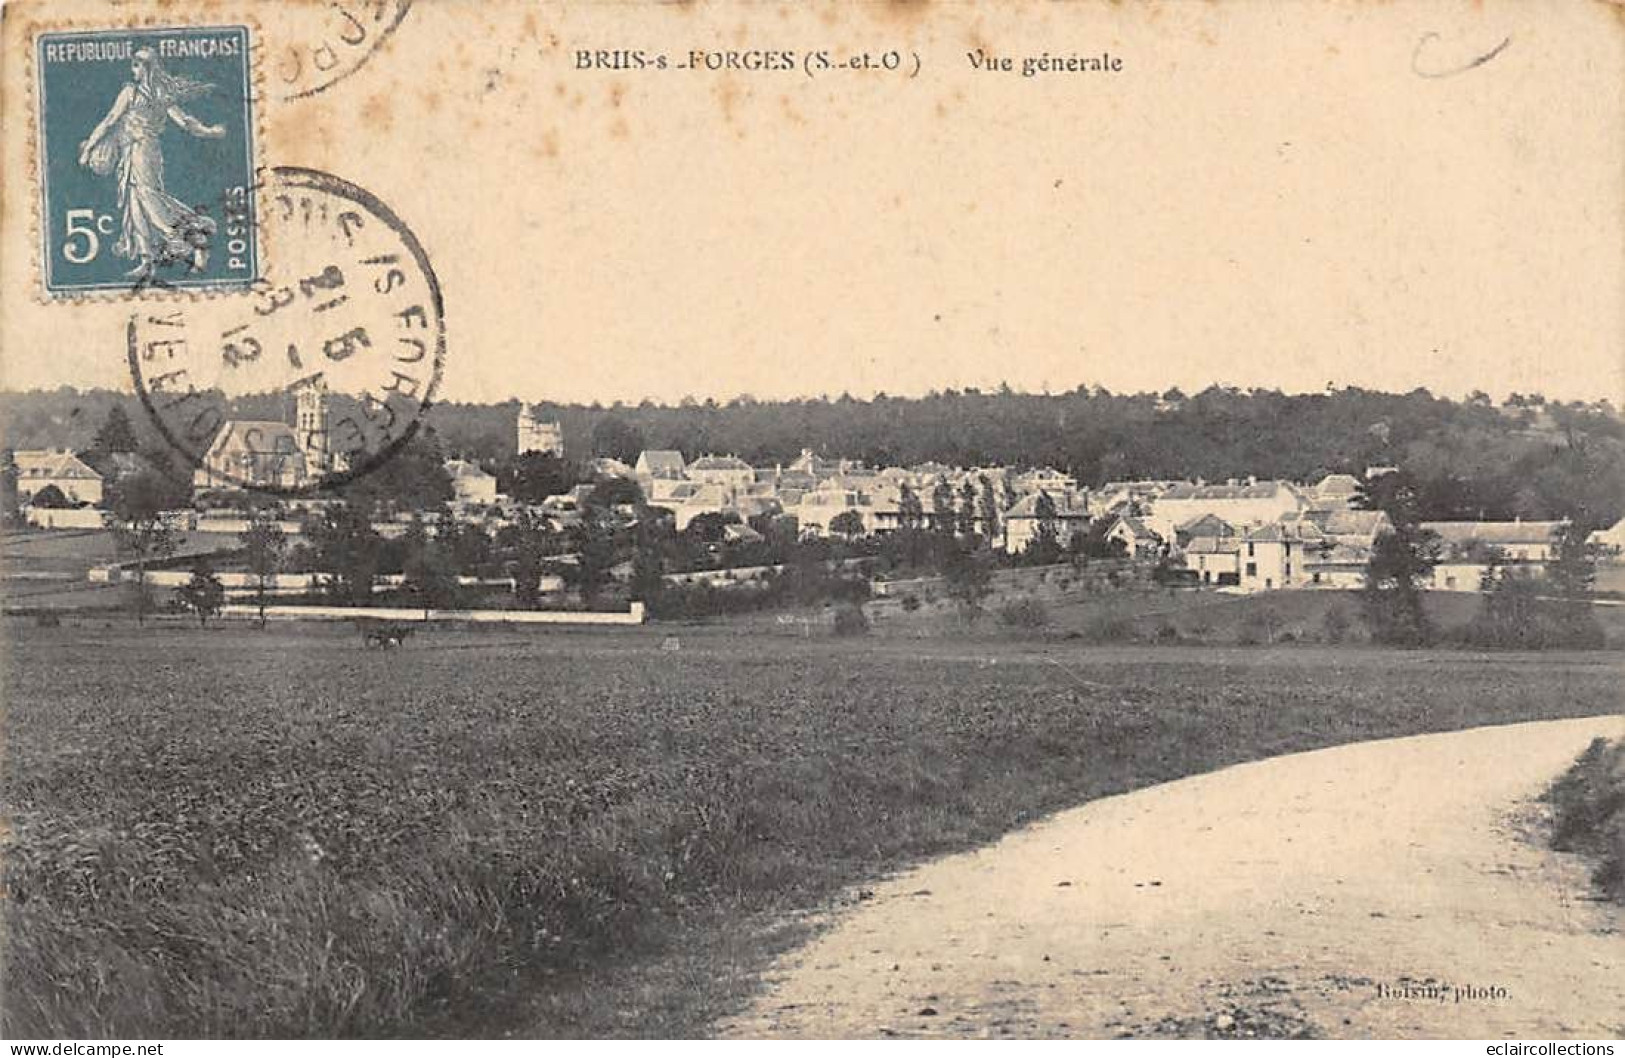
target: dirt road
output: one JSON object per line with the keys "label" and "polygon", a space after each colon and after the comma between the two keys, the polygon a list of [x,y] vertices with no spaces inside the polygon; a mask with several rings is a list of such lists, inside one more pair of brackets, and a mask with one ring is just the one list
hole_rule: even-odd
{"label": "dirt road", "polygon": [[934,862],[892,879],[817,939],[779,963],[754,1009],[720,1027],[723,1035],[763,1037],[1110,1037],[1124,1035],[1399,1037],[1616,1037],[1625,1032],[1625,911],[1589,899],[1586,864],[1543,847],[1537,796],[1594,737],[1625,735],[1625,718],[1526,724],[1360,744],[1262,761],[1091,803],[1009,836],[994,846]]}

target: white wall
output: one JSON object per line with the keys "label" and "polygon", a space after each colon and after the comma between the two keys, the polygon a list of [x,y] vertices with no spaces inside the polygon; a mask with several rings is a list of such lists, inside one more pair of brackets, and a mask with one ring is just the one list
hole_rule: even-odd
{"label": "white wall", "polygon": [[25,507],[24,511],[25,517],[29,524],[46,529],[99,529],[104,527],[103,512],[95,508],[68,508],[60,509]]}
{"label": "white wall", "polygon": [[[618,625],[641,625],[645,620],[644,603],[634,601],[627,612],[512,611],[488,610],[427,610],[373,607],[362,608],[274,605],[266,607],[266,618],[282,620],[308,620],[347,621],[367,619],[407,624],[440,621],[484,623]],[[230,604],[222,608],[221,617],[259,619],[258,606]]]}

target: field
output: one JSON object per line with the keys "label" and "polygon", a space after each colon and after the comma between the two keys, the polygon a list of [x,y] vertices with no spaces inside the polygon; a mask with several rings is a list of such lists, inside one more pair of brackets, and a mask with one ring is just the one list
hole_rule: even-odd
{"label": "field", "polygon": [[722,627],[591,633],[425,632],[400,651],[364,651],[353,631],[330,629],[39,628],[15,620],[7,624],[5,808],[8,820],[4,1035],[18,1037],[454,1035],[659,1036],[696,1034],[740,1001],[770,954],[799,937],[800,916],[905,863],[988,840],[1058,807],[1249,759],[1365,738],[1618,710],[1619,654],[1516,655],[1317,648],[1090,646],[1064,641],[769,638]]}

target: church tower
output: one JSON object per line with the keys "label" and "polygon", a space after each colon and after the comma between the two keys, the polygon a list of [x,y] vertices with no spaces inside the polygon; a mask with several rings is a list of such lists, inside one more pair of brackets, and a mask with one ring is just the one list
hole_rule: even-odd
{"label": "church tower", "polygon": [[560,457],[564,455],[564,440],[561,426],[556,422],[542,422],[528,406],[522,405],[518,413],[516,445],[517,453],[521,455],[533,451],[547,452]]}
{"label": "church tower", "polygon": [[296,436],[304,454],[306,478],[315,481],[335,469],[329,449],[327,391],[325,381],[318,377],[300,385],[296,394]]}

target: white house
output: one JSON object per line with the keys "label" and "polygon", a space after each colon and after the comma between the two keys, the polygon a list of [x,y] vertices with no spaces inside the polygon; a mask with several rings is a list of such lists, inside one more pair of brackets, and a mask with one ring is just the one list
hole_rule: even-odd
{"label": "white house", "polygon": [[1282,481],[1250,481],[1216,485],[1182,483],[1174,485],[1150,501],[1150,511],[1145,520],[1150,529],[1166,539],[1172,539],[1178,526],[1210,513],[1237,527],[1258,526],[1274,522],[1305,507],[1305,502],[1295,489]]}
{"label": "white house", "polygon": [[1359,479],[1349,474],[1328,474],[1309,490],[1309,499],[1318,507],[1350,507],[1359,491],[1360,487]]}
{"label": "white house", "polygon": [[458,459],[446,461],[445,468],[450,477],[454,495],[454,502],[464,505],[493,505],[497,499],[497,478],[474,463]]}
{"label": "white house", "polygon": [[748,463],[736,457],[707,455],[696,460],[685,468],[689,480],[709,485],[715,485],[734,490],[743,490],[754,483],[755,471]]}
{"label": "white house", "polygon": [[1133,558],[1155,558],[1161,555],[1164,549],[1164,538],[1150,527],[1145,520],[1133,515],[1119,515],[1105,534],[1106,540],[1119,542],[1123,547],[1124,554]]}
{"label": "white house", "polygon": [[1601,554],[1608,557],[1617,557],[1625,553],[1625,517],[1610,527],[1594,531],[1588,538],[1588,542],[1599,550]]}
{"label": "white house", "polygon": [[1240,552],[1242,544],[1240,536],[1199,536],[1192,539],[1183,548],[1185,568],[1196,573],[1203,584],[1224,585],[1237,585],[1240,580]]}
{"label": "white house", "polygon": [[1307,531],[1295,531],[1279,524],[1273,523],[1250,529],[1243,534],[1240,543],[1240,587],[1249,591],[1272,590],[1300,585],[1311,580],[1306,568],[1306,555],[1310,548],[1319,549],[1323,540],[1310,537]]}
{"label": "white house", "polygon": [[1446,558],[1465,559],[1488,557],[1492,551],[1504,563],[1545,563],[1556,555],[1561,533],[1566,523],[1561,521],[1516,521],[1442,521],[1421,523],[1421,528],[1437,534],[1443,543]]}
{"label": "white house", "polygon": [[101,502],[103,495],[103,477],[71,452],[62,450],[18,450],[13,453],[13,461],[17,471],[17,485],[19,498],[25,502],[47,487],[55,486],[67,500],[77,504],[96,504]]}
{"label": "white house", "polygon": [[1041,491],[1021,497],[1003,516],[1004,547],[1008,553],[1017,554],[1024,550],[1038,534],[1040,525],[1039,506],[1041,500],[1047,496],[1055,508],[1054,517],[1057,541],[1063,547],[1068,546],[1074,536],[1087,532],[1091,520],[1086,507],[1072,494],[1053,496]]}
{"label": "white house", "polygon": [[648,483],[653,480],[684,480],[686,476],[684,459],[681,453],[673,450],[646,450],[641,453],[634,467],[634,476],[647,494],[650,490]]}

